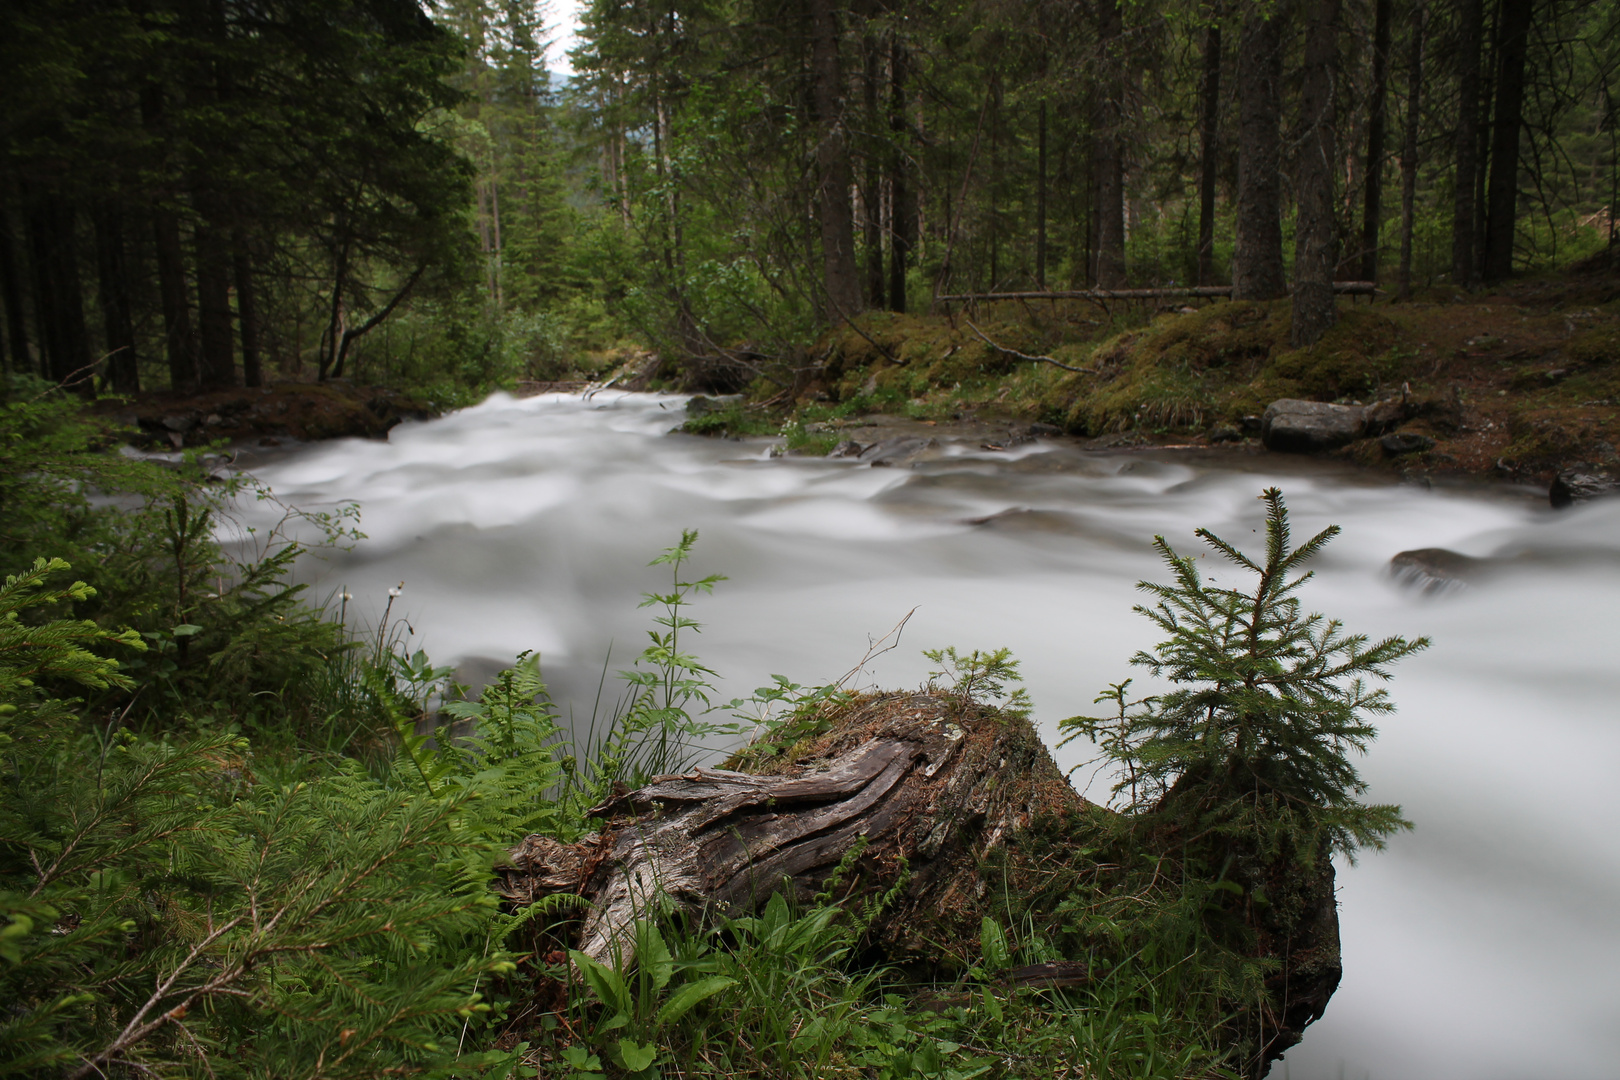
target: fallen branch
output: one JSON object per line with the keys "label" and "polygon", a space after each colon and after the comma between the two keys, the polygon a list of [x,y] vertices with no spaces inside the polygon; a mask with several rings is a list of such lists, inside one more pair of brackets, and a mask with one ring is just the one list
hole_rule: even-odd
{"label": "fallen branch", "polygon": [[1096,369],[1072,366],[1045,355],[1031,355],[1003,346],[989,338],[970,320],[964,316],[964,320],[970,329],[985,343],[996,351],[1028,361],[1048,363],[1068,371],[1095,375],[1099,373]]}
{"label": "fallen branch", "polygon": [[[1183,297],[1231,298],[1232,286],[1189,286],[1185,287],[1008,292],[947,294],[935,297],[939,302],[968,302],[1014,300],[1070,299],[1103,300],[1155,299]],[[1378,290],[1375,282],[1355,281],[1343,281],[1333,283],[1334,293],[1342,295],[1374,295]]]}

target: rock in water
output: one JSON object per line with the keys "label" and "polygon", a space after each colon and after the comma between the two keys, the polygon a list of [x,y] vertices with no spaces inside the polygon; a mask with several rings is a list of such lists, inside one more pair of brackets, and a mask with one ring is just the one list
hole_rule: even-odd
{"label": "rock in water", "polygon": [[1425,548],[1400,552],[1391,559],[1388,572],[1399,582],[1428,594],[1444,594],[1467,586],[1481,577],[1488,565],[1485,560],[1438,548]]}
{"label": "rock in water", "polygon": [[1384,454],[1392,457],[1411,453],[1428,451],[1434,447],[1436,441],[1429,436],[1410,432],[1394,432],[1383,436],[1379,441]]}
{"label": "rock in water", "polygon": [[1362,437],[1366,428],[1365,408],[1361,406],[1347,406],[1296,399],[1281,399],[1268,406],[1261,419],[1261,438],[1265,447],[1272,451],[1303,453],[1331,450],[1348,444]]}
{"label": "rock in water", "polygon": [[1560,508],[1598,497],[1620,493],[1620,470],[1588,463],[1581,463],[1563,469],[1555,477],[1548,492],[1552,507]]}

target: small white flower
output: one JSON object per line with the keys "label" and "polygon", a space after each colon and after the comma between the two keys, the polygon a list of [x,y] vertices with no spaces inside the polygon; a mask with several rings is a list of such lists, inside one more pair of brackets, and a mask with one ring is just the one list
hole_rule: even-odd
{"label": "small white flower", "polygon": [[346,602],[352,600],[353,598],[352,594],[346,591],[341,594],[341,599]]}
{"label": "small white flower", "polygon": [[388,589],[388,596],[391,598],[398,598],[402,593],[402,585],[398,587],[392,587]]}

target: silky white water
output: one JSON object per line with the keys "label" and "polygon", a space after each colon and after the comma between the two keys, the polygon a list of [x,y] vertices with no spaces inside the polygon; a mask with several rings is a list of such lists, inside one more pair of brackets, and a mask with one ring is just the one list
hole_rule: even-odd
{"label": "silky white water", "polygon": [[[1128,656],[1154,641],[1149,623],[1131,612],[1137,580],[1165,576],[1149,545],[1157,532],[1185,552],[1204,550],[1191,532],[1204,525],[1231,541],[1258,543],[1262,487],[1283,487],[1299,540],[1334,522],[1344,531],[1319,560],[1303,601],[1370,635],[1431,635],[1435,647],[1401,664],[1390,687],[1399,708],[1362,766],[1374,800],[1400,802],[1418,829],[1340,873],[1344,980],[1326,1013],[1274,1073],[1294,1079],[1502,1080],[1620,1077],[1620,668],[1615,659],[1620,593],[1620,499],[1554,514],[1536,492],[1446,492],[1388,485],[1317,463],[1280,457],[1097,453],[1041,443],[1006,453],[965,450],[915,468],[873,468],[847,460],[767,459],[765,446],[667,434],[681,418],[682,398],[604,394],[491,400],[439,420],[396,427],[387,443],[350,440],[302,448],[248,467],[286,503],[311,511],[358,501],[367,540],[301,565],[317,599],[347,589],[351,621],[376,620],[392,587],[405,583],[393,609],[434,659],[489,671],[525,648],[538,650],[558,702],[588,715],[611,642],[611,670],[626,666],[645,642],[641,592],[668,586],[668,570],[644,565],[688,527],[701,531],[691,571],[730,576],[689,611],[705,625],[690,647],[720,675],[719,701],[746,694],[777,672],[805,685],[836,680],[913,607],[900,647],[869,663],[863,684],[905,688],[927,678],[923,647],[1012,648],[1048,734],[1060,718],[1089,710],[1096,691],[1132,675]],[[1441,598],[1410,593],[1384,574],[1393,553],[1422,546],[1513,558],[1490,580]],[[242,522],[264,526],[270,507],[243,506]],[[1240,576],[1210,555],[1207,572],[1223,583]],[[1073,747],[1056,751],[1065,767],[1085,756]]]}

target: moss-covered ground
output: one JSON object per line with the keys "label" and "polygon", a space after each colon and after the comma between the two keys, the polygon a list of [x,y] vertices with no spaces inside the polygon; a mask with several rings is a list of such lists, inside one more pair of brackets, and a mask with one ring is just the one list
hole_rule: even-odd
{"label": "moss-covered ground", "polygon": [[693,427],[711,434],[765,434],[786,429],[825,436],[799,445],[813,453],[850,419],[876,413],[937,421],[1002,419],[1053,424],[1072,435],[1183,443],[1253,437],[1257,418],[1271,401],[1286,397],[1363,404],[1396,396],[1408,401],[1403,430],[1432,437],[1435,445],[1426,451],[1391,458],[1370,438],[1337,453],[1365,465],[1409,471],[1501,476],[1543,482],[1561,466],[1580,461],[1615,463],[1620,414],[1620,273],[1541,277],[1474,294],[1446,287],[1422,291],[1412,300],[1341,298],[1337,325],[1313,348],[1291,348],[1289,301],[1195,303],[1199,306],[1081,301],[1005,303],[912,316],[875,311],[828,335],[814,352],[827,358],[785,405],[779,382],[757,382],[754,397],[777,399],[774,408],[744,402]]}

